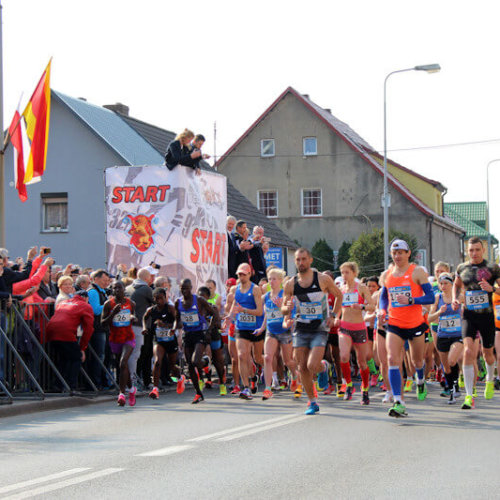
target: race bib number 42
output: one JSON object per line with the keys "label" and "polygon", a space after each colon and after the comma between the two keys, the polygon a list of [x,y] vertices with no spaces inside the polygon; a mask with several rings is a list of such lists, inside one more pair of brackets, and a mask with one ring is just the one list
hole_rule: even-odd
{"label": "race bib number 42", "polygon": [[300,315],[301,319],[310,320],[319,320],[323,319],[322,306],[321,302],[300,302]]}
{"label": "race bib number 42", "polygon": [[398,303],[397,298],[400,295],[406,296],[407,298],[411,298],[411,287],[409,286],[401,286],[397,287],[391,287],[390,286],[389,291],[391,306],[394,307],[402,307],[405,305],[403,304]]}
{"label": "race bib number 42", "polygon": [[488,292],[481,290],[470,290],[465,292],[465,296],[466,308],[470,310],[479,310],[486,309],[489,307],[489,303]]}

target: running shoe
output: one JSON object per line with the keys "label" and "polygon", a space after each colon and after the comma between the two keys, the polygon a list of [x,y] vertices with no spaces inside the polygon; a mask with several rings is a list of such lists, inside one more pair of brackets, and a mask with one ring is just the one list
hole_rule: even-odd
{"label": "running shoe", "polygon": [[330,395],[335,392],[335,386],[333,385],[329,385],[327,389],[323,392],[326,395]]}
{"label": "running shoe", "polygon": [[426,398],[428,391],[427,392],[427,387],[425,382],[421,383],[423,384],[417,384],[417,396],[418,400],[422,401]]}
{"label": "running shoe", "polygon": [[199,379],[199,385],[200,391],[204,391],[203,390],[205,386],[205,382],[200,378]]}
{"label": "running shoe", "polygon": [[497,378],[495,378],[494,385],[496,391],[500,390],[500,380],[497,376]]}
{"label": "running shoe", "polygon": [[465,388],[465,384],[463,375],[464,374],[460,373],[458,381],[458,384],[461,389]]}
{"label": "running shoe", "polygon": [[447,389],[443,389],[443,390],[440,394],[441,397],[450,397],[450,395],[452,391],[449,390],[451,389],[445,388]]}
{"label": "running shoe", "polygon": [[399,418],[408,416],[405,405],[398,401],[396,401],[393,406],[389,409],[388,414],[389,416]]}
{"label": "running shoe", "polygon": [[252,400],[253,398],[252,393],[251,393],[249,388],[245,388],[240,392],[239,397],[242,399],[248,400]]}
{"label": "running shoe", "polygon": [[262,400],[266,400],[271,399],[273,395],[272,391],[268,388],[266,388],[263,393],[262,398]]}
{"label": "running shoe", "polygon": [[205,384],[205,388],[208,389],[212,389],[212,382],[211,380],[207,380]]}
{"label": "running shoe", "polygon": [[224,396],[227,395],[227,389],[225,384],[220,384],[219,389],[219,394],[220,396]]}
{"label": "running shoe", "polygon": [[292,379],[291,382],[290,386],[290,390],[293,392],[295,392],[298,386],[298,382],[297,379]]}
{"label": "running shoe", "polygon": [[484,396],[485,399],[488,400],[492,399],[494,395],[494,382],[492,381],[486,381],[485,385]]}
{"label": "running shoe", "polygon": [[275,391],[279,390],[279,381],[276,379],[274,379],[272,380],[271,389]]}
{"label": "running shoe", "polygon": [[455,383],[454,387],[455,397],[459,397],[461,394],[461,393],[458,383]]}
{"label": "running shoe", "polygon": [[251,379],[251,392],[252,394],[256,394],[257,390],[257,376],[253,376]]}
{"label": "running shoe", "polygon": [[319,413],[320,409],[319,410],[319,405],[315,402],[312,403],[310,402],[305,412],[306,415],[313,415],[317,413]]}
{"label": "running shoe", "polygon": [[231,391],[231,394],[235,395],[239,395],[241,391],[241,388],[237,385],[235,385]]}
{"label": "running shoe", "polygon": [[337,398],[343,398],[345,393],[345,390],[346,386],[342,384],[337,384],[337,390],[336,394]]}
{"label": "running shoe", "polygon": [[464,410],[469,410],[474,408],[475,406],[475,402],[473,397],[469,395],[468,394],[465,398],[464,402],[462,405],[461,409]]}
{"label": "running shoe", "polygon": [[477,398],[477,388],[475,387],[473,388],[473,392],[472,396],[473,398]]}
{"label": "running shoe", "polygon": [[129,391],[128,396],[128,401],[130,406],[135,406],[136,402],[136,397],[137,389],[135,386]]}
{"label": "running shoe", "polygon": [[118,406],[125,406],[126,402],[126,398],[124,394],[120,393],[118,397],[118,398],[117,402]]}
{"label": "running shoe", "polygon": [[408,378],[404,386],[404,392],[411,392],[413,384],[413,380]]}
{"label": "running shoe", "polygon": [[322,364],[323,368],[318,374],[317,381],[318,379],[318,385],[320,389],[325,390],[328,386],[328,374],[329,366],[327,361],[323,360],[322,359]]}
{"label": "running shoe", "polygon": [[346,389],[343,400],[351,400],[354,390],[352,385],[348,385],[347,384]]}
{"label": "running shoe", "polygon": [[362,391],[362,394],[361,405],[369,405],[370,401],[368,391]]}
{"label": "running shoe", "polygon": [[453,389],[451,392],[450,390],[450,394],[449,398],[448,403],[450,405],[456,404],[457,400],[455,396],[455,392]]}
{"label": "running shoe", "polygon": [[382,383],[380,387],[381,391],[387,392],[388,390],[388,389],[385,383]]}
{"label": "running shoe", "polygon": [[280,382],[280,384],[279,389],[282,390],[286,390],[288,386],[287,387],[287,382],[284,380]]}
{"label": "running shoe", "polygon": [[204,398],[202,394],[195,394],[194,398],[192,402],[192,404],[197,404],[204,400]]}
{"label": "running shoe", "polygon": [[393,401],[393,397],[391,393],[387,391],[385,394],[383,400],[382,398],[382,403],[392,403]]}
{"label": "running shoe", "polygon": [[370,378],[370,387],[376,387],[378,383],[378,374],[372,374]]}
{"label": "running shoe", "polygon": [[154,400],[159,399],[159,391],[157,387],[153,387],[153,388],[149,394],[149,397]]}
{"label": "running shoe", "polygon": [[294,392],[294,397],[295,399],[299,399],[302,395],[303,389],[301,384],[299,384]]}
{"label": "running shoe", "polygon": [[177,394],[181,394],[184,392],[185,388],[185,381],[186,379],[184,375],[180,375],[182,376],[177,380],[177,386],[176,390]]}

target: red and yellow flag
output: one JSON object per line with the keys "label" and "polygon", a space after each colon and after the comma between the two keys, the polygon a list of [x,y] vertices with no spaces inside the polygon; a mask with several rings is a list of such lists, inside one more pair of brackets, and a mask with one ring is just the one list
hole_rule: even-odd
{"label": "red and yellow flag", "polygon": [[51,96],[50,87],[50,76],[51,62],[50,60],[34,92],[21,116],[17,110],[9,130],[15,153],[14,167],[16,179],[16,186],[21,200],[26,202],[27,196],[25,185],[40,181],[45,170],[49,132]]}

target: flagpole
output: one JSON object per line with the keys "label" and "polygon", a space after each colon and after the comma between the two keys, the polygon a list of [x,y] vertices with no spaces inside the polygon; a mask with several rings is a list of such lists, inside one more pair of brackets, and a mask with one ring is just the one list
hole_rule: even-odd
{"label": "flagpole", "polygon": [[[5,232],[5,185],[4,162],[4,152],[2,151],[0,155],[0,247],[6,247]],[[2,24],[3,26],[2,13],[3,7],[0,0],[0,144],[3,145],[4,141],[3,99],[3,39]]]}

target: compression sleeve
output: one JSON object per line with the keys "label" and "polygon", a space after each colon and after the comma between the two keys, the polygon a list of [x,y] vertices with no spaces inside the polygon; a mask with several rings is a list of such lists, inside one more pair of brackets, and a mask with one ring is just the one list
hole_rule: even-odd
{"label": "compression sleeve", "polygon": [[384,286],[382,289],[380,297],[380,309],[387,311],[389,306],[388,295],[387,287]]}
{"label": "compression sleeve", "polygon": [[433,293],[432,285],[429,283],[425,283],[421,285],[422,291],[423,289],[424,294],[423,296],[414,298],[414,304],[420,305],[429,304],[433,304],[435,300],[434,291]]}

